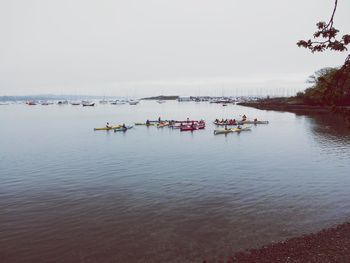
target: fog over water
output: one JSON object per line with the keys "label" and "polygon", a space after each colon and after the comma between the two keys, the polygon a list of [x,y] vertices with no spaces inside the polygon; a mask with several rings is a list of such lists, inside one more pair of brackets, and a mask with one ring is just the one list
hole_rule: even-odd
{"label": "fog over water", "polygon": [[[160,94],[205,95],[229,95],[241,93],[272,93],[271,89],[283,94],[285,89],[288,94],[304,88],[306,78],[316,70],[323,67],[340,65],[345,58],[345,54],[328,53],[314,55],[305,50],[297,48],[296,43],[299,39],[309,38],[315,30],[315,23],[321,20],[329,20],[333,6],[333,1],[324,0],[294,1],[280,0],[256,1],[221,0],[217,1],[201,0],[152,0],[148,1],[134,0],[127,1],[55,0],[13,0],[0,2],[0,95],[15,95],[44,93],[137,96]],[[335,26],[345,33],[350,31],[348,13],[350,2],[341,0],[336,14]]]}

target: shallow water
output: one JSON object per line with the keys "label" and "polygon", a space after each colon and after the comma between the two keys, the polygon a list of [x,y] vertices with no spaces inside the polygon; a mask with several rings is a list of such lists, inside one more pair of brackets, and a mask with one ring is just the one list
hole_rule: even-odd
{"label": "shallow water", "polygon": [[[138,105],[98,105],[94,108],[65,105],[38,106],[10,105],[0,107],[0,181],[0,262],[200,262],[204,259],[214,262],[223,259],[242,249],[255,247],[324,228],[350,219],[350,133],[340,121],[325,115],[310,117],[286,113],[259,110],[231,105],[224,107],[215,104],[167,102],[161,105],[151,101],[143,101]],[[167,119],[206,119],[207,129],[193,132],[138,126],[124,133],[93,131],[93,127],[104,126],[106,122],[131,124],[159,117]],[[243,114],[260,119],[269,120],[271,124],[254,126],[250,132],[214,136],[211,122],[216,118],[238,117]]]}

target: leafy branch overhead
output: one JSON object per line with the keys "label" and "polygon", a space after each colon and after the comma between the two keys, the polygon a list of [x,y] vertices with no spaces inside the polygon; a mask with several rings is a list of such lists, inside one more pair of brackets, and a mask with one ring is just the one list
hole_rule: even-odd
{"label": "leafy branch overhead", "polygon": [[339,30],[333,26],[334,22],[334,17],[338,4],[338,0],[335,0],[335,5],[333,10],[332,15],[328,23],[321,21],[316,24],[317,30],[313,35],[313,40],[309,39],[310,40],[301,40],[297,42],[298,47],[303,47],[311,50],[312,53],[317,52],[322,52],[327,49],[335,51],[346,51],[348,50],[346,46],[350,44],[350,35],[346,34],[341,37],[338,36]]}
{"label": "leafy branch overhead", "polygon": [[[313,83],[314,85],[303,92],[298,93],[297,97],[301,99],[308,104],[322,105],[339,106],[350,106],[350,54],[348,54],[343,65],[339,68],[329,69],[324,69],[316,73],[313,77],[309,79],[309,83]],[[313,53],[328,50],[343,52],[348,50],[347,47],[350,43],[350,35],[346,34],[341,37],[338,36],[339,30],[334,27],[334,18],[338,3],[338,0],[335,0],[335,3],[331,18],[328,23],[322,21],[317,23],[317,30],[313,35],[313,40],[301,40],[297,42],[297,46],[309,49]]]}

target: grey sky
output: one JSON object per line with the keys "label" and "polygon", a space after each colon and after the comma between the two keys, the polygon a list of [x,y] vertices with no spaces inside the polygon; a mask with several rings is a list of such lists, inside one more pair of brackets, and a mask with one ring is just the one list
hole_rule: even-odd
{"label": "grey sky", "polygon": [[[345,58],[345,53],[333,53],[311,54],[306,50],[296,47],[297,40],[309,38],[315,30],[315,23],[320,20],[329,20],[334,0],[248,0],[244,1],[230,0],[59,0],[0,0],[0,95],[37,94],[37,93],[118,95],[137,96],[162,94],[228,95],[247,90],[259,91],[272,88],[301,89],[305,87],[305,79],[316,70],[323,67],[340,65]],[[350,23],[349,19],[350,1],[340,0],[335,22],[336,27],[343,33],[350,33]]]}

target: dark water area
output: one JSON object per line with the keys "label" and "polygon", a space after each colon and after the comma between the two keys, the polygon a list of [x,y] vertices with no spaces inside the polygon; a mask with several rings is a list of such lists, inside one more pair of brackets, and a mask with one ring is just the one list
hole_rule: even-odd
{"label": "dark water area", "polygon": [[[260,110],[232,105],[226,107],[207,103],[187,103],[169,102],[161,104],[151,101],[143,101],[138,105],[101,105],[89,108],[53,105],[47,106],[7,105],[0,108],[0,262],[201,262],[205,259],[213,263],[243,249],[252,248],[319,230],[350,219],[350,131],[339,119],[327,114],[312,116]],[[159,117],[171,119],[202,118],[207,121],[206,129],[191,133],[164,128],[138,126],[124,133],[93,131],[93,127],[103,127],[106,122],[131,124]],[[211,122],[216,118],[239,118],[242,114],[264,120],[269,120],[271,124],[254,126],[250,132],[213,136],[215,127]]]}

